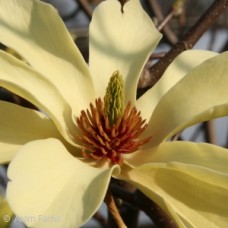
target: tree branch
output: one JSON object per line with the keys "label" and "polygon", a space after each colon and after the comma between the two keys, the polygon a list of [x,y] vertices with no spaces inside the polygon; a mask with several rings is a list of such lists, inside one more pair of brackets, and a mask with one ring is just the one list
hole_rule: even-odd
{"label": "tree branch", "polygon": [[149,82],[148,87],[152,87],[161,77],[164,72],[168,66],[173,60],[177,55],[186,50],[191,49],[208,28],[213,24],[218,17],[228,6],[228,0],[216,0],[196,23],[176,45],[158,62],[155,64],[149,69],[151,77],[151,81]]}
{"label": "tree branch", "polygon": [[[164,20],[164,16],[161,8],[157,1],[158,0],[149,0],[150,7],[153,9],[153,12],[157,18],[159,22],[159,23],[163,21]],[[163,30],[163,32],[167,38],[168,40],[171,44],[176,44],[178,40],[176,36],[173,32],[169,26],[170,25],[166,25]]]}
{"label": "tree branch", "polygon": [[130,205],[143,211],[149,216],[156,226],[166,228],[177,228],[177,226],[173,220],[156,204],[142,193],[138,190],[133,193],[128,192],[121,188],[112,185],[112,191],[114,196],[120,198],[124,201],[130,204]]}

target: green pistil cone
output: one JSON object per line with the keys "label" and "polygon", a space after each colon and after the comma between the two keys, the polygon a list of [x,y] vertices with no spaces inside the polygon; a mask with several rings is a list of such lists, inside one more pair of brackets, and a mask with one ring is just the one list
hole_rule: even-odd
{"label": "green pistil cone", "polygon": [[122,77],[117,70],[116,72],[114,72],[110,79],[108,86],[106,90],[106,94],[104,98],[104,111],[107,116],[108,116],[109,122],[111,126],[116,123],[119,118],[121,118],[124,112],[124,82]]}

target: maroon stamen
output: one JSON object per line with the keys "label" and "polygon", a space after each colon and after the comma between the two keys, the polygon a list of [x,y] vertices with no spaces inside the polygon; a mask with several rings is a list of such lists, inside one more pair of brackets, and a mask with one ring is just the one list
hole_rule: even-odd
{"label": "maroon stamen", "polygon": [[98,160],[106,158],[113,164],[123,164],[123,154],[128,154],[134,152],[138,150],[140,146],[148,142],[152,137],[148,137],[143,139],[138,139],[139,135],[146,129],[147,125],[141,117],[141,112],[140,114],[135,107],[131,107],[130,101],[126,107],[123,116],[117,120],[115,124],[111,125],[107,117],[104,112],[104,104],[100,98],[95,100],[95,106],[92,104],[90,104],[90,110],[81,111],[81,115],[77,120],[78,127],[80,128],[82,134],[78,138],[81,142],[84,148],[82,151],[83,156],[87,158],[92,158]]}

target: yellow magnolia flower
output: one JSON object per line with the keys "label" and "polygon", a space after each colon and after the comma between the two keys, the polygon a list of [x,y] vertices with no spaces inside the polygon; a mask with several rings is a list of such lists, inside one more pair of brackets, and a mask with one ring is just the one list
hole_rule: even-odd
{"label": "yellow magnolia flower", "polygon": [[[120,3],[115,0],[109,0],[102,3],[95,10],[90,27],[90,50],[89,67],[85,62],[56,12],[51,6],[36,0],[9,0],[0,2],[0,42],[13,49],[27,61],[29,65],[4,52],[0,52],[0,86],[5,88],[27,99],[43,111],[39,112],[1,101],[0,106],[0,162],[5,163],[11,161],[8,172],[9,181],[7,189],[7,198],[13,210],[28,226],[39,227],[77,227],[87,222],[100,206],[106,193],[111,176],[131,183],[158,204],[175,220],[179,227],[228,227],[228,165],[228,149],[203,143],[183,142],[171,142],[167,140],[186,127],[199,122],[227,115],[228,111],[228,53],[218,54],[206,51],[187,51],[178,56],[167,69],[158,83],[138,100],[135,99],[138,79],[146,60],[157,44],[161,36],[157,31],[150,19],[142,9],[138,0],[131,0],[125,4],[122,13]],[[113,81],[120,80],[119,73],[123,76],[125,93],[120,96],[121,87],[111,98],[107,95],[103,102],[111,76]],[[105,102],[116,96],[124,98],[120,114],[117,106],[113,121],[107,117],[111,105]],[[111,90],[119,86],[119,82],[110,85]]]}

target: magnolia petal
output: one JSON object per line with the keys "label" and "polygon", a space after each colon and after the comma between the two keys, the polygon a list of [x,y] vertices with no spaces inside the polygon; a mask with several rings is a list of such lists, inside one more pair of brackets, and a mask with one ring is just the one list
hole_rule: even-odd
{"label": "magnolia petal", "polygon": [[191,125],[211,119],[228,115],[228,95],[227,91],[228,79],[228,52],[225,52],[206,61],[190,72],[171,89],[165,94],[156,107],[149,123],[146,134],[153,136],[151,142],[147,144],[148,147],[156,145]]}
{"label": "magnolia petal", "polygon": [[94,97],[92,84],[88,68],[76,46],[73,41],[64,24],[58,15],[57,11],[52,6],[37,0],[9,0],[5,1],[0,1],[0,41],[7,46],[12,48],[17,51],[20,55],[28,61],[30,65],[49,80],[57,89],[74,109],[75,115],[79,114],[80,110],[85,108]]}
{"label": "magnolia petal", "polygon": [[[9,203],[15,214],[25,222],[29,226],[42,228],[43,227],[78,227],[87,221],[97,210],[104,199],[112,173],[119,173],[119,166],[114,166],[111,168],[94,168],[70,155],[61,142],[55,139],[47,139],[34,141],[27,144],[19,151],[9,166],[8,175],[10,181],[7,188],[7,198]],[[25,220],[29,216],[35,219]],[[45,218],[50,218],[49,222],[45,222]]]}
{"label": "magnolia petal", "polygon": [[218,54],[210,51],[200,50],[189,50],[183,52],[175,58],[166,70],[159,81],[149,90],[142,96],[137,100],[136,105],[137,109],[141,111],[143,118],[149,120],[156,106],[159,101],[164,95],[166,93],[180,80],[189,72],[208,59],[213,57]]}
{"label": "magnolia petal", "polygon": [[89,66],[92,74],[96,93],[99,97],[103,97],[110,78],[114,72],[118,70],[125,80],[125,89],[126,93],[125,98],[126,102],[131,101],[135,103],[137,85],[140,73],[149,55],[156,46],[161,37],[160,33],[156,29],[151,20],[142,8],[139,0],[133,0],[126,2],[122,10],[120,2],[114,0],[110,0],[101,3],[95,10],[93,16],[90,26],[90,40],[89,44],[90,52]]}
{"label": "magnolia petal", "polygon": [[124,158],[133,166],[137,166],[148,163],[159,163],[178,162],[200,166],[207,168],[216,170],[220,172],[228,173],[228,168],[227,164],[228,160],[228,149],[223,148],[215,145],[204,143],[199,143],[179,141],[174,141],[172,142],[162,142],[159,146],[151,148],[146,150],[142,150],[138,152],[133,154],[130,158]]}
{"label": "magnolia petal", "polygon": [[51,120],[49,119],[43,114],[34,110],[28,109],[8,102],[0,101],[0,127],[1,125],[0,132],[0,163],[5,163],[11,161],[15,154],[18,149],[23,145],[28,142],[38,139],[53,137],[62,139],[61,138],[60,134]]}
{"label": "magnolia petal", "polygon": [[53,85],[53,84],[37,72],[32,69],[32,68],[21,61],[10,55],[4,52],[0,51],[0,86],[1,86],[22,97],[29,101],[38,107],[43,111],[52,119],[62,134],[68,141],[73,143],[73,135],[76,136],[78,128],[74,123],[72,119],[72,112],[69,106],[58,91]]}
{"label": "magnolia petal", "polygon": [[228,215],[228,177],[227,173],[222,173],[215,170],[206,168],[199,166],[174,162],[169,163],[154,163],[143,165],[133,169],[128,167],[124,169],[122,168],[121,178],[131,183],[154,201],[175,220],[179,227],[227,227],[228,221],[227,213]]}

